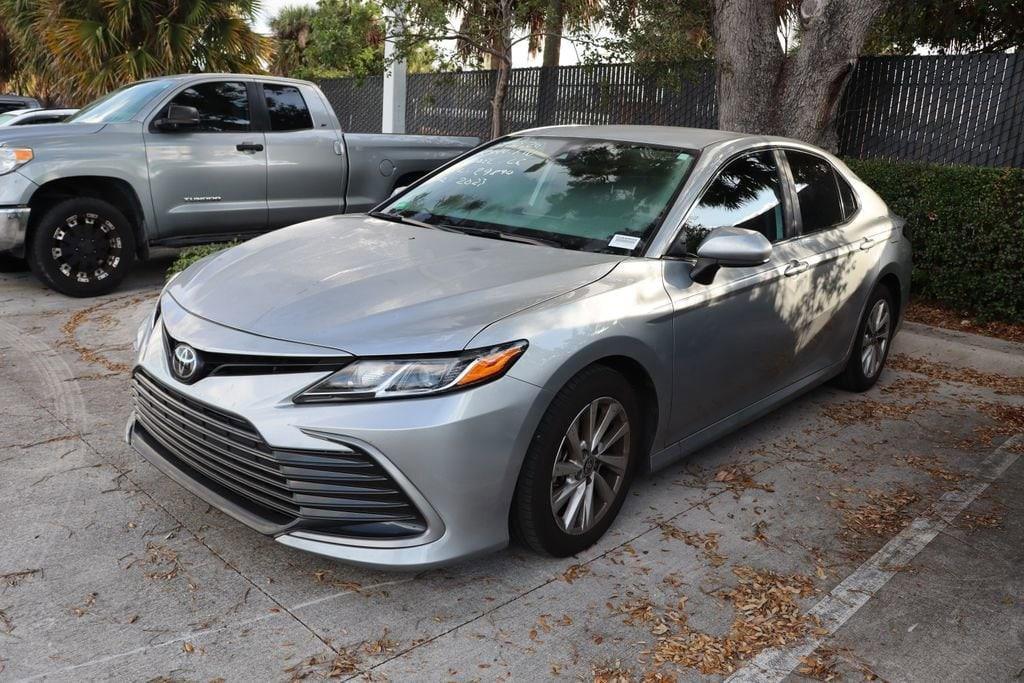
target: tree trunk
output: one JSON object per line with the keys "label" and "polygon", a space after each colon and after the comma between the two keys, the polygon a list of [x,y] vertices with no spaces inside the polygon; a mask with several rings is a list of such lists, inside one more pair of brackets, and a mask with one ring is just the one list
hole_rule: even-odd
{"label": "tree trunk", "polygon": [[778,22],[771,3],[760,0],[716,0],[713,28],[715,32],[719,128],[741,132],[781,135],[835,148],[835,117],[840,99],[872,24],[885,7],[886,0],[804,0],[800,9],[798,45],[787,54],[783,52],[778,36]]}
{"label": "tree trunk", "polygon": [[497,30],[493,38],[494,51],[491,55],[497,63],[497,75],[494,94],[492,101],[491,140],[504,134],[504,104],[506,99],[511,73],[512,58],[513,0],[499,0],[496,8]]}
{"label": "tree trunk", "polygon": [[547,12],[545,17],[544,26],[545,35],[544,39],[542,67],[558,67],[560,63],[561,35],[563,31],[565,7],[564,0],[549,0]]}
{"label": "tree trunk", "polygon": [[511,71],[511,55],[509,54],[507,59],[499,59],[498,63],[497,76],[494,95],[492,102],[491,139],[498,138],[504,134],[504,104],[507,94]]}

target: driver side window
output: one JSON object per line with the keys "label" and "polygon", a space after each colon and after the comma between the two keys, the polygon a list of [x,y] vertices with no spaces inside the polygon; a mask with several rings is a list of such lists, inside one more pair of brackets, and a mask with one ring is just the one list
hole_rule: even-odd
{"label": "driver side window", "polygon": [[731,162],[722,170],[690,212],[683,226],[679,240],[685,240],[686,253],[695,254],[700,243],[711,230],[721,227],[737,227],[753,230],[762,234],[772,243],[785,238],[785,227],[783,210],[782,186],[774,154],[770,149],[743,156]]}
{"label": "driver side window", "polygon": [[[251,126],[247,88],[245,82],[208,82],[191,86],[177,94],[169,104],[193,107],[199,112],[200,125],[192,130],[195,132],[248,132]],[[157,118],[166,117],[166,106]]]}

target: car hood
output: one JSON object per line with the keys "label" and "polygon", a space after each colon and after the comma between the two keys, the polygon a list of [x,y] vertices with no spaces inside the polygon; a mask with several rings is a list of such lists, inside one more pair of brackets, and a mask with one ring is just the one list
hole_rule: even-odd
{"label": "car hood", "polygon": [[95,123],[57,123],[52,124],[0,127],[0,144],[37,144],[41,147],[58,137],[63,138],[94,134],[103,128],[105,124]]}
{"label": "car hood", "polygon": [[286,228],[250,241],[197,263],[172,282],[167,292],[187,311],[216,323],[263,336],[333,348],[356,355],[385,355],[447,352],[464,348],[480,330],[497,320],[602,278],[623,258],[619,256],[587,253],[471,236],[394,223],[364,216],[335,216]]}

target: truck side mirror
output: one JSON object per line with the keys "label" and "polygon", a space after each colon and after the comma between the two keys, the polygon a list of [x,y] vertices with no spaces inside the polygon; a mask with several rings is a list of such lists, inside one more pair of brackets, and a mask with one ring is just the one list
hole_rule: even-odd
{"label": "truck side mirror", "polygon": [[166,117],[158,119],[154,121],[154,127],[159,130],[168,132],[199,127],[200,119],[197,108],[189,106],[170,104],[168,108]]}

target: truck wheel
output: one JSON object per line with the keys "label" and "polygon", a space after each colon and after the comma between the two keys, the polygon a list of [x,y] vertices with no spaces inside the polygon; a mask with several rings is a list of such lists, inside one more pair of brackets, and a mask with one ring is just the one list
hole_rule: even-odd
{"label": "truck wheel", "polygon": [[66,295],[77,297],[89,297],[107,293],[116,288],[132,265],[135,251],[135,240],[131,224],[117,208],[102,200],[91,198],[71,198],[60,202],[44,212],[34,228],[28,247],[28,260],[33,273],[47,286]]}

